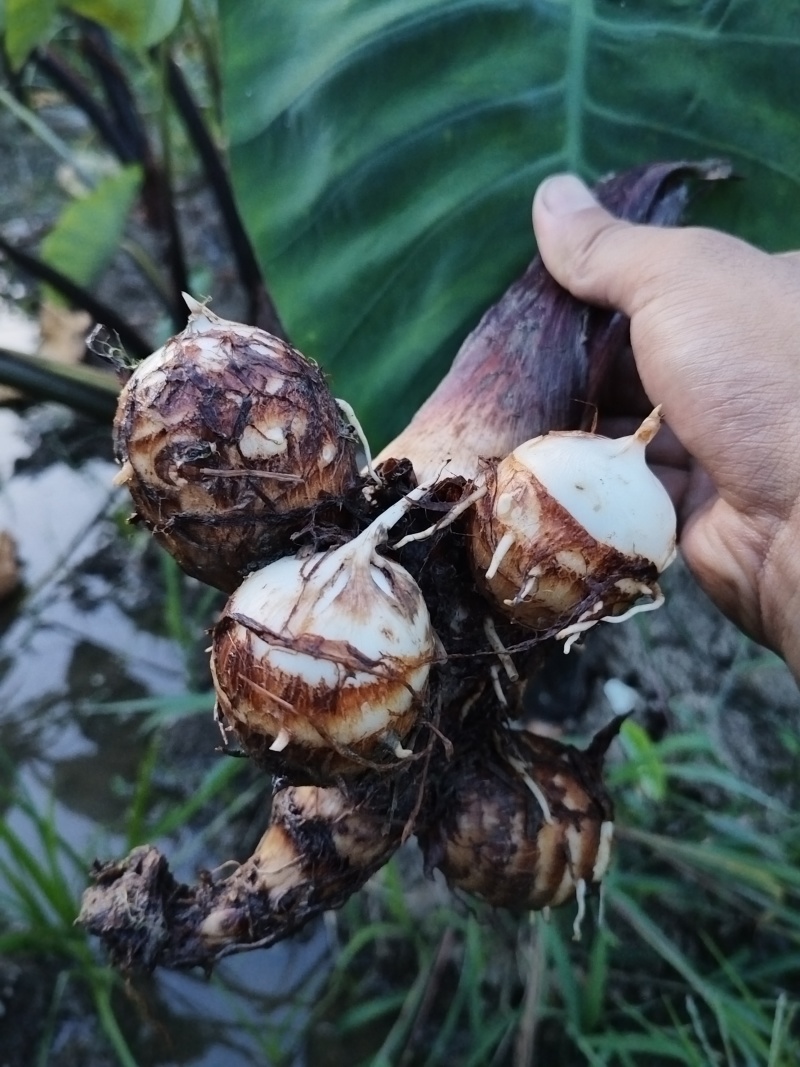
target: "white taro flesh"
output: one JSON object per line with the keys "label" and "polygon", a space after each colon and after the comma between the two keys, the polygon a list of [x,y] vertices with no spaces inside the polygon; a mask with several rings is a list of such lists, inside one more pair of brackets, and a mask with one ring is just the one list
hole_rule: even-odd
{"label": "white taro flesh", "polygon": [[129,488],[138,516],[187,572],[230,593],[250,569],[297,548],[290,535],[307,525],[312,512],[320,518],[326,505],[333,509],[357,481],[357,447],[349,425],[318,368],[288,344],[260,329],[223,319],[188,296],[190,312],[187,327],[139,365],[121,392],[114,428],[115,451],[122,468],[116,480]]}
{"label": "white taro flesh", "polygon": [[664,601],[656,579],[675,557],[676,515],[667,491],[645,463],[645,447],[660,425],[660,412],[657,408],[634,435],[616,440],[584,432],[553,432],[526,442],[486,472],[486,495],[477,502],[473,515],[471,548],[474,570],[484,591],[508,616],[533,629],[550,630],[571,641],[599,621],[620,621],[636,611],[650,610]]}
{"label": "white taro flesh", "polygon": [[302,558],[286,557],[250,575],[228,601],[213,637],[212,666],[221,722],[236,737],[246,752],[268,766],[291,765],[304,768],[314,780],[325,780],[336,774],[356,772],[371,764],[396,765],[411,753],[403,746],[424,711],[430,665],[437,657],[438,643],[421,590],[404,568],[374,550],[386,529],[379,520],[357,538],[339,549]]}

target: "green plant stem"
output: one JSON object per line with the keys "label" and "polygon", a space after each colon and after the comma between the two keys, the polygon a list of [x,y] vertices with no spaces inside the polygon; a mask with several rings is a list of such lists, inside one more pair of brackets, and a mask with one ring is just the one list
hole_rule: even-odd
{"label": "green plant stem", "polygon": [[0,103],[36,136],[42,143],[46,145],[65,162],[72,168],[82,183],[88,188],[93,188],[95,184],[94,179],[80,165],[76,160],[74,154],[65,142],[46,125],[33,111],[22,104],[5,88],[0,85]]}
{"label": "green plant stem", "polygon": [[514,1062],[521,1067],[528,1067],[535,1063],[535,1042],[536,1034],[541,1018],[541,1006],[544,1001],[545,969],[545,953],[544,940],[535,925],[536,921],[532,915],[529,920],[529,939],[524,951],[525,989],[517,1030]]}
{"label": "green plant stem", "polygon": [[594,15],[593,0],[571,0],[569,7],[571,12],[567,46],[567,64],[564,76],[565,96],[565,155],[568,168],[577,172],[583,171],[583,123],[585,107],[587,57],[592,20]]}
{"label": "green plant stem", "polygon": [[127,254],[150,285],[152,290],[172,319],[174,312],[174,307],[171,293],[163,279],[154,260],[141,245],[134,241],[124,238],[120,243],[120,249]]}
{"label": "green plant stem", "polygon": [[140,359],[150,354],[153,350],[154,346],[142,336],[112,308],[96,298],[87,290],[38,258],[18,248],[0,236],[0,250],[27,273],[51,286],[73,304],[84,309],[90,313],[97,323],[101,323],[118,335],[120,342],[130,355]]}
{"label": "green plant stem", "polygon": [[168,80],[168,54],[165,46],[158,50],[159,61],[156,72],[160,82],[158,118],[162,159],[160,172],[161,197],[163,208],[163,222],[167,237],[167,257],[172,289],[172,315],[176,325],[182,327],[186,318],[186,310],[182,294],[189,291],[188,273],[174,196],[174,157],[166,89]]}
{"label": "green plant stem", "polygon": [[32,55],[38,67],[90,120],[98,132],[123,164],[135,162],[135,157],[119,129],[99,102],[92,96],[90,88],[70,65],[51,48],[38,47]]}
{"label": "green plant stem", "polygon": [[104,29],[88,20],[82,19],[81,47],[88,64],[94,71],[102,87],[120,133],[128,148],[130,162],[140,162],[148,171],[153,164],[148,139],[125,74],[114,55],[108,33]]}
{"label": "green plant stem", "polygon": [[184,5],[185,16],[192,30],[192,35],[197,42],[202,56],[215,119],[218,124],[222,122],[222,86],[219,65],[220,44],[219,39],[219,26],[217,17],[210,19],[197,13],[195,0],[185,0]]}
{"label": "green plant stem", "polygon": [[91,983],[92,993],[96,1011],[102,1027],[122,1067],[138,1067],[137,1062],[130,1049],[121,1031],[111,1004],[110,989],[96,981]]}
{"label": "green plant stem", "polygon": [[62,403],[83,414],[102,422],[111,424],[116,410],[119,387],[112,375],[86,367],[70,367],[37,357],[33,357],[0,348],[0,378],[6,384],[19,389],[33,398]]}
{"label": "green plant stem", "polygon": [[436,965],[437,955],[433,955],[420,969],[409,990],[399,1014],[379,1051],[372,1061],[370,1067],[391,1067],[406,1045],[416,1017],[423,1001]]}
{"label": "green plant stem", "polygon": [[287,336],[274,303],[266,288],[262,272],[249,238],[244,228],[235,200],[225,165],[195,102],[180,68],[172,58],[168,57],[166,63],[167,86],[190,139],[197,153],[225,224],[240,281],[249,298],[248,316],[251,323],[257,325],[282,338]]}

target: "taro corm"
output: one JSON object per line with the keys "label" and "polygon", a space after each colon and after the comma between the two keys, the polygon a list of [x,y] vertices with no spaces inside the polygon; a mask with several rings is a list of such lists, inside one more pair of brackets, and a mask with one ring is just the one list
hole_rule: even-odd
{"label": "taro corm", "polygon": [[[347,403],[335,400],[317,366],[264,331],[223,320],[192,299],[188,329],[143,363],[122,392],[115,430],[121,482],[129,487],[139,516],[189,573],[232,594],[213,632],[212,659],[222,733],[276,776],[270,824],[254,854],[231,873],[204,876],[196,885],[179,885],[156,848],[141,847],[121,861],[97,865],[79,918],[123,969],[210,966],[224,955],[274,943],[326,909],[340,905],[413,834],[418,834],[429,867],[440,867],[451,885],[496,906],[534,910],[576,902],[575,934],[609,866],[614,808],[602,780],[603,757],[621,722],[610,723],[584,750],[529,732],[522,695],[549,642],[576,640],[600,620],[617,621],[662,602],[656,579],[674,554],[675,516],[668,498],[644,463],[644,449],[661,422],[657,409],[630,438],[612,441],[587,431],[600,393],[628,339],[626,319],[615,311],[589,308],[558,287],[537,257],[468,335],[447,376],[400,436],[358,472],[358,423]],[[671,226],[680,219],[691,181],[727,178],[727,166],[715,162],[650,164],[606,179],[595,190],[607,208],[632,221]]]}

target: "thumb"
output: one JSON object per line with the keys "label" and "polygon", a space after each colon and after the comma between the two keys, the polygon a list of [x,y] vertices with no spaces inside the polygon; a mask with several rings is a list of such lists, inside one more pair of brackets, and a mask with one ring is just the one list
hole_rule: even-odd
{"label": "thumb", "polygon": [[658,228],[637,226],[616,218],[603,208],[584,183],[572,174],[559,174],[546,179],[538,188],[533,201],[533,223],[540,254],[546,267],[559,283],[577,297],[590,303],[614,306],[632,316],[641,285],[643,254],[651,262],[654,257],[653,240],[659,241]]}

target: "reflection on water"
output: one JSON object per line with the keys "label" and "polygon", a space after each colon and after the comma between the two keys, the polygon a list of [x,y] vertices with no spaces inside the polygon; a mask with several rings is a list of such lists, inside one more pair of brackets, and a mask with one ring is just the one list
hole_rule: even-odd
{"label": "reflection on water", "polygon": [[[176,696],[186,692],[188,682],[185,649],[164,631],[163,613],[152,606],[153,550],[124,532],[123,518],[130,509],[125,495],[110,486],[114,470],[102,437],[76,425],[57,407],[34,408],[24,416],[0,407],[0,527],[14,536],[23,573],[23,592],[0,609],[0,751],[16,770],[18,786],[40,812],[52,809],[59,834],[82,854],[109,857],[124,849],[121,835],[139,765],[149,741],[131,719],[99,712],[98,705],[152,695]],[[308,1004],[316,981],[326,970],[326,939],[319,925],[305,939],[225,961],[211,982],[193,975],[161,974],[142,994],[140,1010],[149,1024],[137,1054],[140,1064],[188,1064],[198,1067],[234,1067],[271,1062],[270,1042],[295,1035],[304,1020],[296,1005]],[[5,817],[34,853],[41,847],[27,817],[14,808]],[[209,715],[203,724],[192,722],[210,767],[218,741]],[[198,866],[220,860],[195,851],[175,873],[188,879]],[[84,888],[76,874],[75,892]]]}

